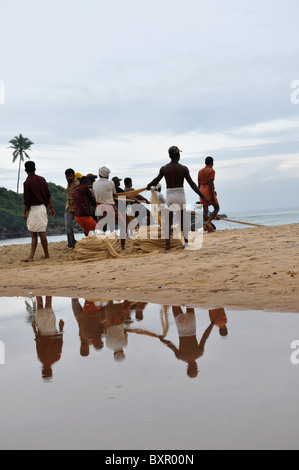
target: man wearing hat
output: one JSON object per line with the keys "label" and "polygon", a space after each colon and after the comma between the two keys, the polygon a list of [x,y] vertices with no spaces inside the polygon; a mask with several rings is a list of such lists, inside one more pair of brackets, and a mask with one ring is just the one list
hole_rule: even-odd
{"label": "man wearing hat", "polygon": [[169,225],[169,231],[165,234],[166,238],[166,249],[170,250],[170,240],[171,228],[173,221],[173,212],[178,212],[181,228],[184,235],[185,242],[188,243],[188,228],[185,222],[185,209],[186,201],[184,187],[184,181],[185,179],[193,190],[204,200],[211,204],[201,192],[196,184],[192,179],[190,175],[189,169],[185,166],[179,163],[181,150],[175,146],[171,146],[168,151],[171,162],[161,167],[158,176],[151,181],[147,186],[148,191],[153,186],[157,186],[161,179],[164,177],[166,181],[167,192],[166,193],[166,202],[168,209],[169,220],[167,221]]}
{"label": "man wearing hat", "polygon": [[92,211],[92,216],[97,223],[97,220],[95,214],[97,205],[95,199],[93,189],[93,184],[96,180],[98,177],[99,176],[92,174],[94,173],[89,173],[85,176],[89,179],[89,189],[92,195],[91,205]]}
{"label": "man wearing hat", "polygon": [[[113,183],[114,182],[117,194],[118,193],[123,193],[125,192],[120,186],[120,182],[123,180],[121,179],[116,176],[112,178]],[[115,205],[118,209],[118,201],[116,198],[115,203]]]}
{"label": "man wearing hat", "polygon": [[96,214],[99,222],[101,221],[100,225],[105,233],[107,229],[107,222],[110,226],[110,229],[115,229],[115,221],[120,228],[121,244],[123,250],[125,248],[126,234],[125,222],[122,217],[115,205],[114,196],[117,193],[114,181],[110,180],[109,181],[110,169],[105,166],[99,168],[99,180],[93,183],[93,190],[97,205],[97,209]]}

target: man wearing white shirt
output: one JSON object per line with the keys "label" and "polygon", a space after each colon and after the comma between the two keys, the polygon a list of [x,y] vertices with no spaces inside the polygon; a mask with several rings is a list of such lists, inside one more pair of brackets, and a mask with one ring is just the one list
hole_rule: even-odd
{"label": "man wearing white shirt", "polygon": [[115,220],[120,227],[120,231],[121,243],[122,249],[125,249],[126,233],[125,222],[115,206],[114,196],[117,192],[113,181],[109,180],[110,169],[104,166],[99,169],[99,180],[93,184],[93,190],[94,194],[97,204],[96,214],[101,227],[105,233],[107,229],[107,221],[111,231],[111,228],[115,229]]}

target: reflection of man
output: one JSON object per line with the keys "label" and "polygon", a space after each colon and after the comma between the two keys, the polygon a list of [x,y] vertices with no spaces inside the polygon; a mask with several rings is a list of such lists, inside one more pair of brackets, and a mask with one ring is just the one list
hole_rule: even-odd
{"label": "reflection of man", "polygon": [[227,324],[227,318],[225,312],[223,308],[217,308],[219,309],[214,309],[209,311],[210,320],[219,328],[219,332],[220,336],[224,337],[228,335]]}
{"label": "reflection of man", "polygon": [[183,313],[182,308],[178,306],[173,306],[172,308],[179,336],[179,349],[172,343],[160,336],[160,341],[169,347],[174,353],[177,358],[188,363],[187,370],[187,375],[191,378],[195,378],[198,374],[198,367],[196,361],[199,358],[204,355],[204,349],[206,342],[209,337],[215,323],[211,323],[204,333],[199,344],[196,337],[196,320],[195,313],[193,308],[187,308],[186,313]]}
{"label": "reflection of man", "polygon": [[129,317],[130,313],[131,302],[126,301],[119,303],[114,303],[113,301],[109,301],[105,308],[106,318],[106,329],[107,327],[106,346],[114,351],[114,359],[117,361],[121,361],[125,359],[124,349],[127,345],[127,333],[125,330],[125,320]]}
{"label": "reflection of man", "polygon": [[52,369],[53,364],[59,361],[61,357],[63,342],[63,330],[64,324],[63,320],[60,320],[59,325],[59,332],[56,327],[56,317],[52,308],[52,297],[47,296],[45,302],[45,308],[43,305],[43,300],[40,296],[36,298],[37,302],[37,308],[32,326],[35,336],[37,354],[39,359],[43,366],[42,369],[42,376],[44,380],[51,379],[53,374]]}
{"label": "reflection of man", "polygon": [[80,355],[83,357],[88,357],[90,345],[93,345],[96,350],[102,349],[104,345],[102,337],[105,332],[105,308],[100,301],[86,299],[83,308],[78,299],[72,299],[72,309],[79,326],[80,348]]}

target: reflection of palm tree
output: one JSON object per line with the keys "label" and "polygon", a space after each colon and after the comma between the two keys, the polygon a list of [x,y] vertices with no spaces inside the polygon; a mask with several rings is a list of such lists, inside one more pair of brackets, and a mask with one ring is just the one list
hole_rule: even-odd
{"label": "reflection of palm tree", "polygon": [[37,309],[37,303],[35,298],[32,298],[30,304],[28,300],[25,300],[26,312],[27,310],[28,315],[26,321],[26,323],[30,323],[30,324],[34,321],[34,317]]}
{"label": "reflection of palm tree", "polygon": [[21,162],[25,161],[24,160],[24,154],[29,160],[30,158],[26,152],[27,150],[31,150],[31,145],[33,145],[33,141],[32,143],[28,138],[22,136],[22,134],[19,134],[19,136],[16,136],[11,140],[8,142],[12,144],[10,148],[14,149],[13,154],[13,164],[19,157],[19,167],[18,171],[17,188],[17,211],[18,209],[19,184],[20,178]]}

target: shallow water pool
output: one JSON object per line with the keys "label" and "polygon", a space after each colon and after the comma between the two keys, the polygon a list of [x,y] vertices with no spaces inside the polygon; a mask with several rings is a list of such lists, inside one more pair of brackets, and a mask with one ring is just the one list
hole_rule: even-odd
{"label": "shallow water pool", "polygon": [[286,313],[192,309],[178,306],[166,306],[99,299],[39,298],[0,298],[0,354],[1,416],[0,449],[97,449],[101,450],[152,449],[185,450],[218,449],[298,449],[299,409],[298,404],[299,368],[294,341],[299,340],[299,315]]}

